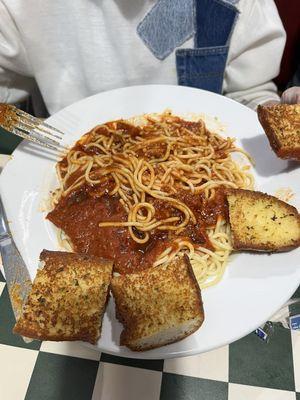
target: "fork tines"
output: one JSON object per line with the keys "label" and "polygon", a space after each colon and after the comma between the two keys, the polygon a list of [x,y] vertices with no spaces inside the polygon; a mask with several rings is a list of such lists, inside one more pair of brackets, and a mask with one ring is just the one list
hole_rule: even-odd
{"label": "fork tines", "polygon": [[48,148],[61,151],[66,150],[66,148],[59,143],[63,137],[64,133],[58,129],[46,123],[41,119],[33,116],[11,105],[0,103],[0,126],[1,126],[8,131],[14,134]]}

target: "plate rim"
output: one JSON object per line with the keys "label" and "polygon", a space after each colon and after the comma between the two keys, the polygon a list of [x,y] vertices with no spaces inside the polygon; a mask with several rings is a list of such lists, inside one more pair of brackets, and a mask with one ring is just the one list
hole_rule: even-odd
{"label": "plate rim", "polygon": [[[235,339],[221,341],[217,346],[211,346],[206,349],[200,351],[196,349],[192,350],[181,350],[178,352],[174,351],[169,353],[163,353],[161,358],[156,353],[152,356],[151,354],[152,350],[136,353],[125,348],[126,351],[122,351],[124,347],[119,346],[120,353],[101,346],[101,344],[97,346],[90,345],[82,342],[84,345],[99,350],[122,357],[153,359],[162,359],[190,356],[215,349],[229,344],[243,337],[265,322],[265,318],[259,325],[253,327],[250,332],[248,328],[239,335],[237,335]],[[181,89],[196,92],[213,97],[217,96],[228,102],[233,104],[248,112],[256,113],[244,105],[220,94],[213,93],[202,89],[192,88],[185,86],[154,84],[149,85],[138,85],[122,87],[94,94],[69,105],[60,110],[46,119],[46,121],[50,124],[52,119],[67,112],[75,105],[73,104],[79,105],[84,102],[105,94],[116,93],[121,91],[134,90],[138,89],[141,90],[150,88],[154,89],[158,88],[160,89],[175,88],[180,91]],[[9,163],[12,163],[14,159],[23,148],[29,144],[25,142],[20,143],[12,154],[13,156]],[[300,282],[300,273],[299,276],[299,282],[295,283],[283,302],[279,308],[288,300],[298,287]],[[6,168],[5,167],[0,175],[0,190],[1,196],[3,196],[4,188],[3,181],[6,179],[4,174]],[[270,318],[273,313],[271,313]]]}

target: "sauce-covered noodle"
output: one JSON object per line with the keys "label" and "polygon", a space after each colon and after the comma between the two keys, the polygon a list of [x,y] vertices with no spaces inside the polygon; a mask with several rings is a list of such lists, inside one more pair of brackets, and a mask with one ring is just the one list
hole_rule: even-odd
{"label": "sauce-covered noodle", "polygon": [[168,113],[155,116],[144,116],[144,122],[138,125],[122,120],[110,122],[96,127],[82,137],[57,166],[60,186],[53,196],[54,208],[47,217],[66,234],[74,250],[110,258],[114,260],[116,272],[129,273],[170,262],[174,257],[183,252],[188,254],[196,276],[202,288],[215,283],[221,279],[227,259],[231,251],[227,207],[224,192],[227,188],[252,188],[253,180],[246,167],[239,167],[231,156],[232,152],[244,152],[234,146],[234,141],[207,130],[203,121],[190,122]]}

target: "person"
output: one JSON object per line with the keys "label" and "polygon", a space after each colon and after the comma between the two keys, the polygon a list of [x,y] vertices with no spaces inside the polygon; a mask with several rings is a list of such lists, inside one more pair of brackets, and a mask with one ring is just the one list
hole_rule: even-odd
{"label": "person", "polygon": [[281,99],[281,103],[292,104],[299,104],[300,102],[300,86],[294,86],[285,90],[282,95]]}
{"label": "person", "polygon": [[21,102],[30,95],[37,111],[43,98],[47,111],[51,114],[74,102],[92,94],[120,87],[142,84],[177,84],[194,87],[220,93],[254,109],[260,104],[279,100],[276,86],[272,80],[277,76],[285,43],[285,32],[273,0],[71,0],[44,2],[36,0],[0,0],[0,102],[13,103]]}

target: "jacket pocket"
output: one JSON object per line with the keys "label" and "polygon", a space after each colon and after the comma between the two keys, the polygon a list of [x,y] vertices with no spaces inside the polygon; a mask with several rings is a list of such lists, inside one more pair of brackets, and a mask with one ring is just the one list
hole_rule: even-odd
{"label": "jacket pocket", "polygon": [[229,46],[224,46],[211,47],[191,49],[178,49],[176,52],[176,65],[179,85],[194,87],[218,93],[222,93],[223,78],[228,54]]}

